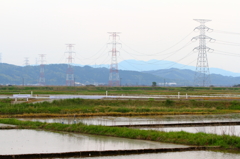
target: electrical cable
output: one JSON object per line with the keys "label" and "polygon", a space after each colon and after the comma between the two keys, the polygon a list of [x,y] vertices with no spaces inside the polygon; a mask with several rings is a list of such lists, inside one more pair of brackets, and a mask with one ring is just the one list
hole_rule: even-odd
{"label": "electrical cable", "polygon": [[122,59],[123,60],[136,69],[140,72],[141,72],[141,70],[133,65],[131,63],[124,59],[120,56],[119,55],[120,59]]}
{"label": "electrical cable", "polygon": [[[105,48],[98,57],[94,58],[91,58],[91,60],[94,59],[94,61],[92,63],[91,61],[89,65],[94,64],[95,64],[98,59],[100,59],[100,57],[102,57],[106,52],[104,51],[108,48]],[[81,59],[77,57],[76,58],[80,60],[80,61],[88,59],[89,58]]]}
{"label": "electrical cable", "polygon": [[[100,53],[100,52],[104,52],[108,47],[107,43],[106,45],[105,43],[104,47],[103,47],[93,55],[87,58],[83,58],[84,60],[89,59],[94,59],[91,57],[93,57]],[[105,50],[102,50],[103,49]],[[96,59],[96,58],[95,57],[95,59]]]}
{"label": "electrical cable", "polygon": [[[154,64],[159,62],[163,60],[165,60],[172,56],[184,48],[193,43],[190,41],[188,43],[179,49],[175,51],[165,54],[166,55],[170,54],[170,55],[164,58],[160,59],[160,61],[150,62],[144,62],[147,64]],[[130,53],[122,49],[123,51],[129,54]]]}
{"label": "electrical cable", "polygon": [[184,40],[194,32],[192,30],[190,33],[178,42],[170,47],[164,50],[153,54],[148,54],[142,53],[138,51],[137,51],[134,49],[133,49],[124,43],[120,40],[122,44],[126,45],[126,46],[132,50],[141,54],[143,55],[137,55],[140,56],[152,56],[160,54],[174,47]]}
{"label": "electrical cable", "polygon": [[[236,46],[240,46],[240,43],[229,42],[225,41],[217,40],[213,43],[225,45]],[[218,43],[218,41],[219,41],[219,42]]]}
{"label": "electrical cable", "polygon": [[58,61],[57,59],[57,63],[59,63],[61,60],[62,62],[62,60],[65,55],[65,53],[63,53],[61,57],[60,57]]}
{"label": "electrical cable", "polygon": [[225,31],[217,30],[213,30],[214,32],[227,34],[240,35],[240,33],[234,32]]}
{"label": "electrical cable", "polygon": [[187,64],[182,67],[179,68],[182,68],[187,67],[188,66],[194,62],[198,60],[196,59],[194,59],[194,60]]}
{"label": "electrical cable", "polygon": [[219,40],[215,40],[223,43],[235,44],[236,45],[240,45],[240,43],[231,42],[227,41]]}
{"label": "electrical cable", "polygon": [[225,45],[232,46],[240,46],[240,45],[237,45],[225,43],[216,42],[215,44]]}
{"label": "electrical cable", "polygon": [[232,56],[240,57],[240,54],[228,52],[217,50],[216,50],[212,53],[225,55]]}
{"label": "electrical cable", "polygon": [[[192,51],[190,52],[185,56],[179,60],[177,61],[175,61],[175,63],[169,66],[172,67],[173,66],[187,57],[194,52]],[[168,66],[168,68],[169,68],[169,67]]]}

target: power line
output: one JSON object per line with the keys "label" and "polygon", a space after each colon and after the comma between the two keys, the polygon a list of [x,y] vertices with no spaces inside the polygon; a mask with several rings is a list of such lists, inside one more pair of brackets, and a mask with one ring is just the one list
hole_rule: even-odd
{"label": "power line", "polygon": [[194,60],[187,64],[182,67],[179,68],[182,68],[187,67],[188,66],[197,60],[198,59],[194,59]]}
{"label": "power line", "polygon": [[122,58],[121,57],[120,55],[119,58],[123,60],[130,65],[139,71],[142,71],[140,69],[136,67],[126,60]]}
{"label": "power line", "polygon": [[[105,56],[105,52],[103,52],[107,49],[105,49],[100,53],[102,54],[98,54],[100,55],[96,58],[91,58],[95,60],[92,62],[89,63],[92,64],[96,63],[96,61],[102,57],[103,57],[104,54]],[[86,58],[81,59],[76,56],[76,60],[77,59],[81,61],[86,60]]]}
{"label": "power line", "polygon": [[225,55],[231,56],[235,56],[240,57],[240,54],[228,52],[217,50],[216,49],[213,53]]}
{"label": "power line", "polygon": [[179,62],[186,58],[187,57],[194,52],[191,52],[193,51],[190,52],[185,56],[179,60],[178,61],[174,61],[176,62],[169,67],[171,67],[175,65]]}
{"label": "power line", "polygon": [[217,30],[212,30],[217,33],[231,34],[236,35],[240,35],[240,33],[234,32],[225,31]]}
{"label": "power line", "polygon": [[[165,54],[166,55],[170,55],[166,57],[159,60],[165,60],[172,56],[186,47],[191,44],[192,44],[190,40],[188,43],[179,49],[169,53]],[[154,64],[159,62],[160,61],[157,61],[153,62],[144,62],[147,64]],[[122,49],[123,51],[129,54],[129,52],[125,51],[127,50]],[[136,59],[134,56],[133,57]]]}
{"label": "power line", "polygon": [[[101,49],[91,56],[86,58],[85,57],[81,59],[85,60],[88,59],[94,59],[92,58],[102,52],[103,53],[108,47],[108,45],[106,43]],[[103,49],[104,49],[104,50],[103,51]],[[96,58],[95,57],[95,59],[96,59]]]}
{"label": "power line", "polygon": [[235,46],[240,46],[240,43],[231,42],[219,40],[216,40],[215,43],[218,44],[226,45]]}
{"label": "power line", "polygon": [[[190,52],[185,56],[178,60],[179,61],[174,62],[174,64],[171,65],[167,67],[166,67],[162,69],[166,69],[175,65],[179,62],[188,57],[190,56],[188,55],[194,55],[192,53],[194,52],[192,51]],[[124,59],[120,56],[120,59],[125,60],[126,64],[127,63],[139,71],[142,71],[140,69],[135,66],[135,64],[133,64],[130,62]],[[173,62],[169,62],[169,63],[173,63]],[[163,65],[163,64],[162,63],[162,65]]]}
{"label": "power line", "polygon": [[169,50],[177,45],[184,40],[194,32],[192,30],[189,34],[175,44],[168,48],[162,51],[156,53],[150,54],[142,53],[138,51],[137,51],[134,49],[133,49],[121,41],[121,43],[125,45],[130,49],[143,55],[136,54],[139,56],[152,56],[160,54],[168,50]]}

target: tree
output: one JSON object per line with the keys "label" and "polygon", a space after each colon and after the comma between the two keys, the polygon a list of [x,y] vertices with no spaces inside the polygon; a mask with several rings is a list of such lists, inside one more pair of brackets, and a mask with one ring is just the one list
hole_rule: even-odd
{"label": "tree", "polygon": [[152,82],[152,87],[156,87],[157,85],[157,83],[156,82]]}

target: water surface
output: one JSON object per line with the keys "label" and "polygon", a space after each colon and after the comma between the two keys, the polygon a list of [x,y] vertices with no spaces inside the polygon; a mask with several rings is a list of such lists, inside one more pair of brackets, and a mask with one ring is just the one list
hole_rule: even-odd
{"label": "water surface", "polygon": [[70,117],[60,118],[23,118],[20,120],[25,120],[38,121],[52,123],[64,123],[69,124],[81,122],[85,124],[94,125],[106,125],[110,126],[119,125],[133,125],[148,124],[152,124],[179,123],[200,122],[219,122],[236,121],[240,121],[240,114],[226,114],[222,115],[167,115],[149,116],[119,117],[108,116],[98,117],[79,117],[75,118],[74,115],[68,116]]}
{"label": "water surface", "polygon": [[[161,153],[147,154],[131,155],[113,156],[94,157],[88,157],[78,158],[80,157],[74,158],[63,158],[66,159],[106,159],[238,159],[240,158],[240,154],[228,153],[219,152],[207,151],[188,151],[184,152],[173,152]],[[59,158],[53,158],[56,159],[61,159]]]}
{"label": "water surface", "polygon": [[172,131],[183,131],[193,133],[203,132],[204,133],[208,133],[222,135],[240,136],[240,126],[206,126],[202,127],[171,127],[167,128],[159,127],[150,127],[144,128],[142,127],[137,129],[146,130],[153,130],[169,132]]}
{"label": "water surface", "polygon": [[123,138],[112,137],[92,135],[81,134],[71,133],[60,133],[43,131],[29,130],[19,130],[13,129],[15,130],[0,130],[0,155],[7,154],[22,154],[45,153],[80,151],[84,151],[105,150],[114,150],[137,149],[160,148],[168,148],[185,147],[189,147],[184,145],[169,144],[157,142],[150,141],[129,139]]}

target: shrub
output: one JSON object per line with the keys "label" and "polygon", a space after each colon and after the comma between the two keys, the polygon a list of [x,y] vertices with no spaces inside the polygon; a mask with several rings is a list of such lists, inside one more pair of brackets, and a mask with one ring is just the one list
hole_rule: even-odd
{"label": "shrub", "polygon": [[173,106],[174,105],[174,101],[172,100],[167,99],[165,102],[165,106]]}
{"label": "shrub", "polygon": [[238,110],[240,109],[240,103],[237,101],[232,101],[230,106],[229,109]]}
{"label": "shrub", "polygon": [[154,101],[154,98],[149,98],[148,101]]}

